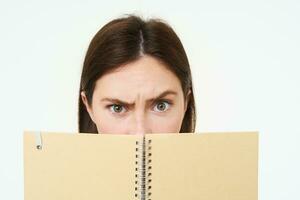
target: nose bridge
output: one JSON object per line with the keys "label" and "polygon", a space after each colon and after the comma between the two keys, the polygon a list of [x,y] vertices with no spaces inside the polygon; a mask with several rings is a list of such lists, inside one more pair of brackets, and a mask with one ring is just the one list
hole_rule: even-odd
{"label": "nose bridge", "polygon": [[151,132],[149,125],[149,123],[147,119],[147,115],[144,111],[140,110],[136,110],[138,111],[134,112],[133,121],[133,126],[132,131],[131,129],[132,134],[145,134]]}

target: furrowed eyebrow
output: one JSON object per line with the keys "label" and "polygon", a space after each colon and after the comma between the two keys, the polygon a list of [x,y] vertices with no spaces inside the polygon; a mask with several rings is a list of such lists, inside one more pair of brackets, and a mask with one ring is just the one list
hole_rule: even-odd
{"label": "furrowed eyebrow", "polygon": [[[111,98],[105,97],[107,98],[103,98],[99,101],[103,102],[101,101],[107,101],[117,104],[121,104],[126,106],[131,107],[135,104],[134,103],[126,102],[116,98]],[[177,95],[177,92],[171,90],[167,90],[163,92],[157,96],[153,98],[147,100],[147,103],[152,102],[153,102],[164,97],[168,95]]]}

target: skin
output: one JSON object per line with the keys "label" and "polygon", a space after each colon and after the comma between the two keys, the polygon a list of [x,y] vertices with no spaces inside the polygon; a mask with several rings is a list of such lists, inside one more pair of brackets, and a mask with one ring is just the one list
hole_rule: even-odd
{"label": "skin", "polygon": [[[165,65],[153,57],[145,55],[135,61],[124,65],[115,70],[107,73],[97,80],[92,100],[92,106],[88,105],[85,93],[81,91],[81,97],[91,118],[97,127],[98,133],[115,134],[131,134],[166,133],[179,133],[183,119],[187,106],[187,102],[184,102],[183,92],[179,80],[176,75],[169,71]],[[155,98],[166,91],[170,91],[157,99]]]}

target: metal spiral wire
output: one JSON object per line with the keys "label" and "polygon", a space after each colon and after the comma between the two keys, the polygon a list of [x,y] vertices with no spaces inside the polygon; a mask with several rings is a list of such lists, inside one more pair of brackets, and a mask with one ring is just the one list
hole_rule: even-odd
{"label": "metal spiral wire", "polygon": [[152,157],[151,148],[151,140],[146,141],[146,139],[144,135],[143,137],[140,141],[136,141],[135,154],[136,161],[135,162],[135,196],[134,196],[136,200],[151,200],[151,181],[152,183],[151,174],[152,176],[151,169],[152,169],[151,162],[151,155]]}

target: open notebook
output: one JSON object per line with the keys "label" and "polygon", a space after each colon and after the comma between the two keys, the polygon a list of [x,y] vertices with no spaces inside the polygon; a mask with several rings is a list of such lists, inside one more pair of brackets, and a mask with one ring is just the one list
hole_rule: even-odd
{"label": "open notebook", "polygon": [[221,132],[199,133],[162,134],[130,135],[91,134],[48,132],[41,132],[25,131],[23,136],[24,144],[24,184],[25,200],[127,200],[164,200],[168,199],[175,200],[257,200],[258,182],[258,132]]}

